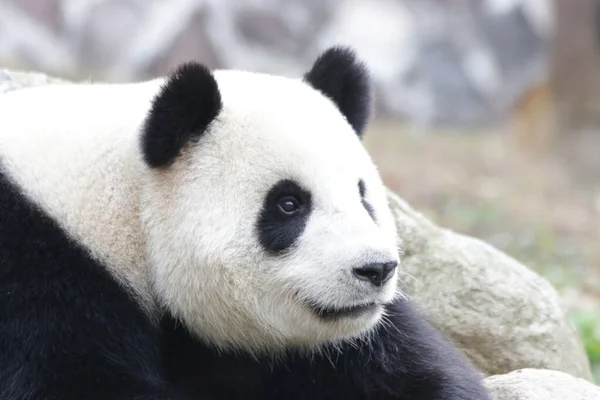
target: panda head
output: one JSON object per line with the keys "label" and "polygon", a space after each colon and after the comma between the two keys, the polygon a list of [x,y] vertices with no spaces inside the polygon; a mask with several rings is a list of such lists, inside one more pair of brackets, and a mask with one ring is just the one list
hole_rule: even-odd
{"label": "panda head", "polygon": [[360,140],[370,113],[371,90],[367,72],[350,49],[334,47],[321,54],[301,80],[233,70],[213,71],[194,63],[184,64],[168,77],[153,102],[142,129],[141,146],[148,173],[144,176],[141,211],[154,288],[162,305],[198,337],[214,346],[260,353],[293,348],[318,348],[321,344],[365,336],[384,316],[384,306],[396,296],[397,237],[381,179]]}

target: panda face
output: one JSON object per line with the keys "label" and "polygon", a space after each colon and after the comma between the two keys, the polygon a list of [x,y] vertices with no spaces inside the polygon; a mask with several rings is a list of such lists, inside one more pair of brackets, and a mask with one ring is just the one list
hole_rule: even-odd
{"label": "panda face", "polygon": [[[357,133],[362,122],[344,113],[348,108],[335,101],[335,93],[329,93],[309,79],[301,80],[237,71],[216,71],[213,76],[218,88],[217,110],[200,135],[192,135],[167,164],[162,164],[147,151],[148,163],[153,166],[143,184],[141,210],[154,286],[162,304],[200,338],[219,347],[269,353],[291,347],[318,348],[320,344],[366,335],[382,318],[384,305],[396,296],[397,239],[383,184]],[[148,135],[158,125],[151,115],[145,129]],[[178,128],[178,119],[165,126]],[[159,110],[160,100],[158,96],[153,113]],[[163,114],[160,124],[168,121]],[[158,151],[159,158],[166,154]]]}

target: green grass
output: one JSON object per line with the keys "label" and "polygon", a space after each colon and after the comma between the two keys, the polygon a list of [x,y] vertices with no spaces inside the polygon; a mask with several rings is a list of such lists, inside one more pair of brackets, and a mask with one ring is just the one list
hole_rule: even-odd
{"label": "green grass", "polygon": [[577,327],[582,336],[585,347],[591,364],[592,370],[596,383],[600,383],[600,323],[598,320],[598,315],[600,315],[600,307],[596,307],[596,310],[572,310],[571,315],[576,324]]}

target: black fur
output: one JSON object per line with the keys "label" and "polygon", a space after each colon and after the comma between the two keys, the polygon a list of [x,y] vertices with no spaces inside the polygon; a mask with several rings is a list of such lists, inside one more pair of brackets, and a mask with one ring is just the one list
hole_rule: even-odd
{"label": "black fur", "polygon": [[406,301],[401,300],[387,307],[390,316],[386,324],[380,324],[370,343],[362,340],[357,347],[349,344],[340,346],[339,350],[331,348],[325,353],[310,358],[289,353],[283,362],[276,363],[232,353],[218,353],[214,350],[194,340],[182,326],[167,318],[162,322],[165,333],[164,356],[166,368],[173,383],[193,396],[207,395],[217,398],[232,400],[322,400],[491,400],[480,382],[480,377],[462,356],[453,349]]}
{"label": "black fur", "polygon": [[137,304],[97,262],[91,260],[86,251],[67,237],[55,223],[17,191],[0,170],[0,400],[105,400],[120,399],[155,400],[182,399],[168,388],[160,362],[159,331],[152,326]]}
{"label": "black fur", "polygon": [[351,49],[343,47],[332,47],[320,55],[312,66],[311,70],[304,75],[304,80],[313,87],[332,100],[359,136],[361,138],[371,114],[372,92],[369,74],[364,64],[358,61],[354,53]]}
{"label": "black fur", "polygon": [[210,70],[206,67],[200,64],[190,62],[179,66],[167,80],[160,92],[154,99],[143,128],[142,141],[142,149],[145,161],[150,167],[159,167],[169,164],[180,153],[181,149],[191,138],[198,139],[206,130],[209,125],[218,115],[222,108],[221,96],[217,84]]}
{"label": "black fur", "polygon": [[359,180],[359,192],[361,199],[362,204],[365,209],[373,220],[375,222],[377,222],[374,209],[371,205],[365,198],[366,192],[366,187],[364,182],[361,178],[361,180]]}
{"label": "black fur", "polygon": [[[221,400],[319,399],[472,400],[489,400],[480,383],[478,377],[461,356],[403,301],[388,307],[389,321],[380,325],[370,344],[363,342],[358,346],[342,345],[341,352],[331,349],[325,355],[308,358],[290,354],[284,363],[273,364],[240,354],[221,354],[191,338],[187,331],[166,315],[160,328],[155,328],[133,299],[85,250],[67,236],[54,221],[24,197],[0,171],[0,400]],[[288,193],[290,186],[283,185],[279,194]]]}
{"label": "black fur", "polygon": [[[282,180],[274,185],[269,191],[265,197],[264,204],[257,223],[257,233],[261,244],[266,252],[274,254],[280,254],[291,248],[304,231],[312,208],[312,200],[310,192],[302,188],[296,182],[289,180]],[[295,215],[285,215],[278,207],[280,200],[290,197],[296,199],[300,207]]]}

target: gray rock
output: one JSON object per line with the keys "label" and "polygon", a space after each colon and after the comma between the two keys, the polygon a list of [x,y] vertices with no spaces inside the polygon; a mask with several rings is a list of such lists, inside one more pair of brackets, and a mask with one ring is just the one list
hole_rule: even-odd
{"label": "gray rock", "polygon": [[0,94],[8,92],[17,89],[35,86],[46,85],[53,83],[59,84],[68,83],[68,81],[58,78],[49,76],[41,73],[14,71],[15,70],[0,69]]}
{"label": "gray rock", "polygon": [[396,218],[400,238],[403,242],[401,253],[403,274],[400,278],[405,291],[417,303],[433,324],[461,349],[474,364],[487,374],[500,374],[523,368],[536,368],[557,370],[579,377],[591,380],[590,365],[578,334],[562,307],[559,296],[549,282],[512,258],[481,241],[436,226],[415,211],[391,191],[389,195],[390,206]]}
{"label": "gray rock", "polygon": [[[474,364],[488,375],[505,373],[522,368],[552,369],[590,380],[591,374],[588,360],[576,331],[562,310],[558,294],[547,281],[513,259],[481,241],[438,227],[414,210],[394,193],[389,192],[389,202],[396,219],[401,240],[402,272],[400,277],[405,293],[415,301],[432,323],[460,348]],[[25,87],[56,83],[66,84],[68,81],[41,74],[0,70],[0,93]]]}
{"label": "gray rock", "polygon": [[600,388],[582,379],[574,377],[562,372],[547,370],[523,369],[503,375],[492,376],[485,379],[484,383],[495,400],[600,400]]}

